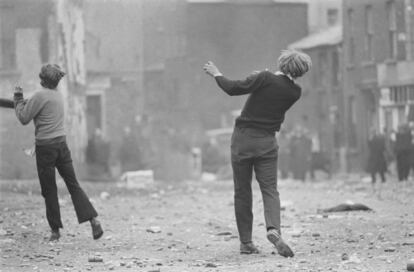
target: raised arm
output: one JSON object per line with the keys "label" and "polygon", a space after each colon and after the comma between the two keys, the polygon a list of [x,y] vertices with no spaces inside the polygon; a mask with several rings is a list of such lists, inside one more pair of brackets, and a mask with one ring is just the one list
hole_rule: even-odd
{"label": "raised arm", "polygon": [[0,98],[0,107],[7,108],[12,108],[13,110],[14,106],[14,101],[10,99],[8,99]]}
{"label": "raised arm", "polygon": [[16,87],[15,90],[14,97],[15,111],[16,115],[20,122],[24,125],[28,124],[40,111],[43,107],[45,102],[40,100],[40,96],[36,94],[32,97],[29,99],[24,100],[22,90],[20,87]]}
{"label": "raised arm", "polygon": [[253,73],[243,80],[231,80],[223,76],[216,66],[212,62],[208,62],[204,67],[206,73],[215,78],[218,85],[221,89],[229,95],[233,96],[238,95],[243,95],[251,93],[262,86],[264,75],[263,73]]}

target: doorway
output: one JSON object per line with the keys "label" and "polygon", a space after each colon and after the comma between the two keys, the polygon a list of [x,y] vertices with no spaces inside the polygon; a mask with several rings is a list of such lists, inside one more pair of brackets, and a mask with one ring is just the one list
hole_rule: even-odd
{"label": "doorway", "polygon": [[86,98],[87,127],[88,138],[92,137],[97,129],[99,129],[103,132],[105,131],[104,128],[104,97],[103,92],[99,91],[93,92],[88,92]]}

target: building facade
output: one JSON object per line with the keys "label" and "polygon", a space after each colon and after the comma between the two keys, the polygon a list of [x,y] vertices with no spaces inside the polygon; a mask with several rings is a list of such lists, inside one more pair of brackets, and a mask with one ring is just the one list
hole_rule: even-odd
{"label": "building facade", "polygon": [[[57,63],[65,70],[66,76],[59,85],[59,90],[65,95],[66,126],[68,133],[68,140],[75,162],[81,163],[84,159],[83,150],[86,145],[86,119],[84,113],[84,96],[85,84],[84,53],[83,11],[81,2],[77,1],[49,0],[32,1],[28,0],[2,0],[0,4],[0,91],[1,97],[12,98],[14,86],[18,84],[22,86],[26,97],[30,97],[34,92],[40,88],[38,76],[41,65],[45,63]],[[35,160],[25,155],[24,149],[34,147],[34,127],[30,124],[24,127],[19,123],[13,110],[1,109],[0,120],[0,161],[0,178],[32,178],[36,176]]]}
{"label": "building facade", "polygon": [[[106,162],[111,170],[104,175],[118,177],[121,171],[120,166],[120,152],[125,130],[129,129],[134,135],[139,131],[138,127],[143,113],[144,98],[143,85],[143,15],[143,1],[128,0],[124,1],[110,1],[86,0],[84,6],[86,39],[85,58],[87,73],[86,104],[87,128],[89,144],[98,131],[102,134],[102,138],[108,145],[107,158]],[[92,178],[93,173],[88,173],[87,177]]]}
{"label": "building facade", "polygon": [[344,55],[343,86],[345,94],[346,130],[347,139],[349,170],[360,170],[366,159],[368,133],[372,127],[382,132],[396,130],[400,124],[410,123],[412,117],[411,108],[414,77],[411,71],[413,65],[412,61],[413,47],[413,0],[363,0],[359,1],[345,0],[343,7],[343,30],[344,34],[343,51]]}

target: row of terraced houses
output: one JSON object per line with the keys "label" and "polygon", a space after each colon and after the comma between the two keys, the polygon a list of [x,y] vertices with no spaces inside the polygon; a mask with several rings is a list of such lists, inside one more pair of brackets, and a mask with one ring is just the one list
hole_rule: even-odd
{"label": "row of terraced houses", "polygon": [[305,88],[305,99],[303,99],[303,107],[296,107],[293,123],[301,122],[301,116],[309,116],[309,127],[316,128],[319,135],[322,149],[329,153],[331,158],[337,165],[336,169],[344,171],[362,171],[367,158],[367,142],[370,129],[375,128],[379,131],[388,134],[398,129],[400,124],[408,124],[414,121],[414,75],[413,71],[414,19],[414,0],[342,0],[342,25],[324,29],[297,41],[289,46],[306,51],[311,55],[314,65],[310,75],[301,82]]}

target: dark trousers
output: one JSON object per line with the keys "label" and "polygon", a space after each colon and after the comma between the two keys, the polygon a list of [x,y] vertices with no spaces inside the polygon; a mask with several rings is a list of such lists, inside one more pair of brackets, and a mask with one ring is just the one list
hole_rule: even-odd
{"label": "dark trousers", "polygon": [[376,175],[378,172],[381,179],[381,182],[385,183],[384,182],[386,181],[385,176],[385,172],[383,171],[372,171],[371,173],[372,183],[376,183]]}
{"label": "dark trousers", "polygon": [[396,155],[396,160],[398,177],[399,181],[403,181],[408,179],[410,168],[410,153],[407,149],[407,151],[398,151]]}
{"label": "dark trousers", "polygon": [[46,145],[36,146],[36,157],[37,169],[41,187],[41,193],[45,200],[46,208],[46,214],[49,225],[53,229],[63,228],[61,220],[55,174],[55,167],[63,179],[71,196],[79,223],[85,222],[97,216],[97,212],[92,205],[87,196],[80,186],[76,178],[72,162],[70,150],[68,148],[66,142],[62,142]]}
{"label": "dark trousers", "polygon": [[233,132],[231,148],[231,156],[233,172],[234,186],[235,213],[237,226],[241,243],[246,243],[252,241],[253,212],[252,214],[252,173],[255,171],[256,178],[259,184],[263,200],[265,221],[267,229],[274,228],[280,232],[280,203],[279,194],[277,190],[277,151],[278,149],[276,139],[273,133],[256,129],[246,128],[238,128],[236,127]]}

